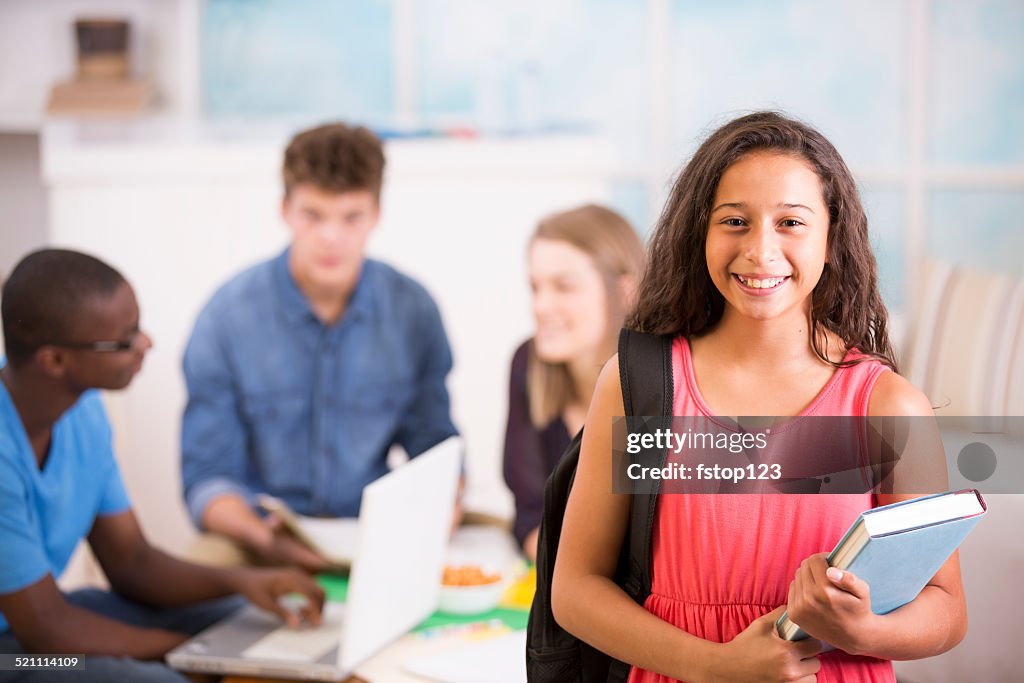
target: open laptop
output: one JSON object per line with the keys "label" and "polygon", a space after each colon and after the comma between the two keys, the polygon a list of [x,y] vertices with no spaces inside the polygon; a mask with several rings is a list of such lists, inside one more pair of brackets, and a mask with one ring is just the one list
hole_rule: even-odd
{"label": "open laptop", "polygon": [[276,617],[249,605],[168,653],[166,660],[171,667],[187,671],[312,680],[343,680],[354,672],[355,667],[429,616],[436,608],[460,470],[462,442],[454,436],[367,486],[363,493],[358,524],[358,547],[351,571],[346,604],[327,603],[320,628],[288,629]]}

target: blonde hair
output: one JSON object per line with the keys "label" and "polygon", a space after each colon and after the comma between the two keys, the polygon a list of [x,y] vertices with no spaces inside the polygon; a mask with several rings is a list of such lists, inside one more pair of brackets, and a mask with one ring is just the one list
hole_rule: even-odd
{"label": "blonde hair", "polygon": [[[637,233],[627,220],[615,211],[599,205],[590,204],[548,216],[540,221],[530,240],[531,245],[538,239],[566,242],[589,256],[604,282],[608,305],[608,320],[606,342],[609,358],[613,352],[616,336],[633,304],[623,296],[620,281],[623,276],[630,276],[636,283],[640,281],[645,260],[644,248]],[[527,379],[530,417],[533,425],[540,430],[560,416],[570,403],[580,398],[566,362],[552,363],[539,359],[531,342],[528,356]]]}

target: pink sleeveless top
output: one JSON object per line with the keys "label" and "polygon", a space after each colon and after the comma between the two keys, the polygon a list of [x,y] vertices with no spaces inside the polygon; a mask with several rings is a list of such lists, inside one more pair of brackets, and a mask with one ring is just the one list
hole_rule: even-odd
{"label": "pink sleeveless top", "polygon": [[[802,561],[811,554],[830,551],[859,513],[873,507],[873,495],[869,494],[797,494],[775,495],[743,494],[676,494],[659,496],[653,532],[652,593],[645,604],[646,609],[666,621],[698,637],[716,642],[729,642],[758,617],[787,602],[789,585]],[[889,368],[871,358],[849,368],[838,369],[818,395],[800,415],[866,416],[871,391],[879,376]],[[820,655],[819,683],[896,682],[891,662],[834,651]],[[673,344],[674,415],[713,416],[698,390],[688,340],[680,338]],[[673,680],[661,675],[634,668],[628,680],[632,683],[659,683]],[[847,360],[859,357],[856,351],[849,352]]]}

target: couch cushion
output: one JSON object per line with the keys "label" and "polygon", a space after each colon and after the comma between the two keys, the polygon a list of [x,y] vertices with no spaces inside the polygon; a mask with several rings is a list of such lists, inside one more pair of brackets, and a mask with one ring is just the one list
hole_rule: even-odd
{"label": "couch cushion", "polygon": [[936,262],[927,262],[920,284],[920,298],[903,365],[904,374],[930,398],[943,415],[1024,415],[1024,279],[995,274],[977,272]]}

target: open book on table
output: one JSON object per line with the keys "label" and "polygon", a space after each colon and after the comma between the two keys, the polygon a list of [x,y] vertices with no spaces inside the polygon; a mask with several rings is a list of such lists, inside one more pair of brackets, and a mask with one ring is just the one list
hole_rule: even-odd
{"label": "open book on table", "polygon": [[278,516],[283,522],[288,530],[319,555],[336,567],[346,568],[350,566],[355,556],[358,538],[358,518],[322,518],[303,516],[293,511],[286,502],[273,496],[262,494],[257,497],[259,505],[265,510]]}

